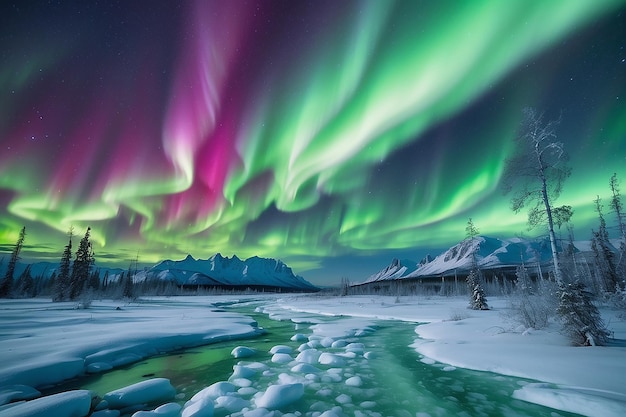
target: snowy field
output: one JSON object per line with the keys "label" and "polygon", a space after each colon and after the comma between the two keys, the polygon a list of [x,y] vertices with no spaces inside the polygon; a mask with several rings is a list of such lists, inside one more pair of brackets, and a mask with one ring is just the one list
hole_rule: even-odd
{"label": "snowy field", "polygon": [[[337,375],[347,362],[357,360],[360,368],[369,358],[366,345],[344,342],[365,332],[375,332],[376,320],[398,320],[413,323],[428,323],[407,327],[415,330],[412,346],[425,364],[446,364],[446,369],[467,368],[542,381],[521,386],[512,394],[514,398],[566,411],[592,416],[626,416],[626,324],[624,313],[607,308],[601,310],[614,338],[608,347],[572,347],[554,324],[544,330],[525,329],[510,319],[511,314],[508,299],[489,298],[491,311],[470,311],[465,298],[352,296],[338,297],[269,295],[265,296],[236,296],[157,298],[129,304],[117,301],[96,301],[87,309],[76,309],[73,303],[52,303],[48,300],[0,300],[0,416],[87,416],[94,406],[93,394],[85,390],[76,390],[39,398],[39,389],[88,373],[97,374],[159,354],[225,340],[239,339],[242,347],[233,351],[233,355],[242,359],[229,380],[220,382],[183,399],[166,378],[154,378],[107,393],[97,393],[105,399],[95,407],[94,417],[129,415],[136,417],[191,417],[226,415],[249,417],[292,415],[333,417],[345,415],[376,416],[367,400],[339,407],[282,413],[283,408],[299,400],[307,389]],[[279,346],[274,347],[270,361],[284,364],[292,371],[281,373],[262,389],[253,388],[254,375],[268,372],[261,362],[245,362],[245,355],[255,353],[245,348],[246,340],[262,332],[253,320],[245,315],[220,309],[215,306],[236,300],[276,320],[307,323],[309,335],[293,333],[292,342],[302,342],[298,351]],[[363,381],[356,373],[343,381],[356,391]],[[311,320],[312,315],[344,317],[337,321]],[[319,376],[324,367],[327,373]]]}

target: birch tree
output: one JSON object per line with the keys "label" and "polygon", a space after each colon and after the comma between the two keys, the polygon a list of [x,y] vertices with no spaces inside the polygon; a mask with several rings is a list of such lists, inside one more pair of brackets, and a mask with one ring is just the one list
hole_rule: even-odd
{"label": "birch tree", "polygon": [[528,209],[528,222],[529,230],[541,225],[546,226],[549,236],[556,281],[560,283],[563,277],[559,263],[556,238],[554,230],[553,204],[560,194],[564,182],[570,174],[570,169],[567,165],[568,158],[563,142],[556,141],[556,129],[561,119],[545,122],[542,114],[538,114],[533,108],[526,108],[523,113],[524,117],[521,130],[515,141],[516,147],[515,152],[512,157],[507,160],[503,180],[503,186],[505,193],[512,192],[511,207],[514,212],[518,213],[524,209]]}

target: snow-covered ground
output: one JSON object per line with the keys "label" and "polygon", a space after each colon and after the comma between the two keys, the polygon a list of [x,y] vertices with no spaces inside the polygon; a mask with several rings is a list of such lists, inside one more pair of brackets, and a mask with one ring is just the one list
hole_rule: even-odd
{"label": "snow-covered ground", "polygon": [[509,300],[505,298],[489,298],[490,311],[476,311],[467,309],[468,301],[465,297],[404,297],[352,296],[325,299],[305,298],[281,299],[278,303],[282,308],[295,311],[331,315],[346,315],[427,323],[415,327],[418,337],[412,346],[424,357],[423,361],[435,361],[458,367],[532,379],[561,385],[559,391],[547,385],[535,385],[524,388],[517,393],[519,398],[562,410],[590,415],[626,415],[626,312],[608,308],[601,308],[603,318],[613,336],[612,344],[602,347],[572,347],[566,337],[560,333],[558,323],[553,323],[545,330],[526,329],[514,320]]}
{"label": "snow-covered ground", "polygon": [[[371,324],[377,319],[427,323],[415,326],[415,341],[412,347],[422,355],[425,363],[441,362],[456,367],[487,371],[552,383],[526,385],[515,391],[515,398],[585,415],[614,416],[626,415],[626,321],[622,312],[603,307],[602,312],[614,339],[608,347],[572,347],[554,324],[544,330],[524,329],[510,319],[509,301],[503,298],[490,298],[490,311],[468,311],[466,298],[353,296],[341,297],[271,295],[262,297],[238,296],[237,300],[251,301],[272,318],[300,322],[304,313],[355,317],[335,322],[321,322],[311,327],[319,351],[290,356],[288,350],[277,347],[271,361],[278,362],[292,360],[292,371],[314,373],[317,366],[339,367],[348,358],[365,355],[361,347],[346,350],[344,356],[322,351],[322,347],[363,331],[372,331]],[[77,310],[72,303],[52,303],[48,300],[0,300],[0,404],[18,400],[30,400],[40,395],[34,389],[88,372],[97,373],[160,353],[226,339],[245,338],[258,334],[259,330],[251,319],[243,315],[216,309],[214,303],[236,300],[228,296],[160,298],[132,304],[110,301],[94,302],[89,309]],[[303,385],[312,381],[282,375],[278,382],[248,399],[228,395],[236,390],[253,392],[250,387],[239,387],[227,382],[198,393],[182,408],[173,401],[173,388],[166,379],[157,378],[104,395],[109,403],[118,404],[118,408],[162,398],[160,409],[138,412],[135,416],[211,416],[215,407],[229,407],[245,417],[279,416],[277,410],[287,401],[297,400],[302,394]],[[89,409],[91,398],[86,391],[78,390],[0,408],[0,417],[48,415],[52,409],[60,415],[84,416]],[[235,368],[233,376],[240,383],[259,370],[260,364],[243,363]],[[118,411],[102,408],[100,416],[120,415]],[[360,376],[356,375],[346,380],[346,384],[361,384]],[[325,417],[339,414],[329,409]]]}

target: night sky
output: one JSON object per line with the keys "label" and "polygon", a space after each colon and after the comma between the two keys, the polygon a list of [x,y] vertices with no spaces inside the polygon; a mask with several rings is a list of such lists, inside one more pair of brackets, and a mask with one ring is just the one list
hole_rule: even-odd
{"label": "night sky", "polygon": [[572,173],[557,204],[573,205],[576,239],[588,239],[597,222],[592,203],[596,195],[604,196],[608,212],[609,178],[616,171],[626,193],[626,0],[411,1],[206,1],[4,1],[0,7],[0,249],[9,253],[23,225],[28,229],[23,259],[59,261],[70,225],[75,228],[75,243],[90,225],[97,265],[126,266],[137,256],[143,265],[163,259],[206,258],[218,252],[225,255],[278,257],[315,284],[333,284],[345,277],[358,282],[388,264],[393,256],[418,260],[429,252],[434,255],[464,238],[466,221],[470,216],[482,234],[498,237],[537,236],[544,230],[526,230],[526,214],[513,215],[500,187],[505,159],[511,154],[525,106],[534,107],[548,119],[563,117],[556,133],[570,154]]}

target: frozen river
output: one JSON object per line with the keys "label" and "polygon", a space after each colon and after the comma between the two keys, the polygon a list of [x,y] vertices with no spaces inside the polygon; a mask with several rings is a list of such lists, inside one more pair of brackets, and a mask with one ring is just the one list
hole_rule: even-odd
{"label": "frozen river", "polygon": [[[288,312],[279,315],[274,311],[265,312],[254,304],[221,304],[221,309],[241,313],[254,319],[266,331],[261,335],[241,340],[226,341],[151,358],[131,365],[55,387],[54,392],[77,388],[92,390],[101,395],[124,386],[152,378],[168,378],[178,393],[177,401],[181,404],[204,388],[221,381],[229,381],[237,388],[227,395],[232,398],[216,400],[215,416],[244,415],[255,410],[255,399],[272,384],[303,384],[304,392],[301,397],[268,413],[275,416],[285,413],[312,416],[320,415],[357,416],[566,416],[571,414],[515,399],[513,393],[532,381],[485,372],[471,371],[444,365],[423,358],[410,347],[415,338],[415,323],[393,320],[371,320]],[[251,357],[234,358],[231,351],[242,344],[256,351]],[[252,365],[256,372],[233,376],[235,367]],[[269,352],[277,345],[283,353],[275,355]],[[306,350],[317,353],[307,356],[301,353]]]}

